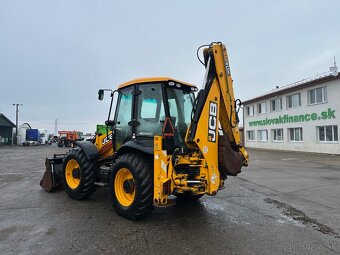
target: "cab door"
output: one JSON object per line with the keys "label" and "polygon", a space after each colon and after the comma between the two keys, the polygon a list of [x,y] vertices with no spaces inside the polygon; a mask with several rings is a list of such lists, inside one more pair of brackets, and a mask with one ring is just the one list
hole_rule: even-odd
{"label": "cab door", "polygon": [[113,132],[114,132],[114,148],[116,152],[125,142],[129,141],[132,137],[132,127],[128,124],[131,123],[133,111],[132,113],[133,106],[134,94],[134,85],[126,88],[121,89],[119,95],[117,103],[117,109],[116,107],[114,122],[115,124]]}

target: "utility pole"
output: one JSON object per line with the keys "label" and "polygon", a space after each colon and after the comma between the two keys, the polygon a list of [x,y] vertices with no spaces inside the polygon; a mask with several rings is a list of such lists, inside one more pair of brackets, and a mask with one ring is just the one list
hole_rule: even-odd
{"label": "utility pole", "polygon": [[13,104],[13,106],[16,106],[16,145],[18,145],[18,120],[19,106],[21,106],[24,104]]}
{"label": "utility pole", "polygon": [[57,126],[57,119],[55,119],[55,123],[54,136],[56,136],[58,131]]}

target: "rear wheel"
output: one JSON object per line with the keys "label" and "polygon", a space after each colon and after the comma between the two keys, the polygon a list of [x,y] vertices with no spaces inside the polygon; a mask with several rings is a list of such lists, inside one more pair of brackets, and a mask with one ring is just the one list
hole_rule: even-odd
{"label": "rear wheel", "polygon": [[121,156],[117,159],[117,163],[113,168],[110,177],[110,189],[111,201],[115,209],[118,214],[129,219],[139,219],[144,217],[152,211],[153,207],[153,178],[152,172],[153,170],[151,161],[137,153],[128,153]]}
{"label": "rear wheel", "polygon": [[94,163],[89,161],[86,156],[84,152],[78,147],[70,150],[64,160],[63,165],[63,184],[67,194],[72,198],[78,200],[86,198],[92,195],[95,189],[95,170]]}

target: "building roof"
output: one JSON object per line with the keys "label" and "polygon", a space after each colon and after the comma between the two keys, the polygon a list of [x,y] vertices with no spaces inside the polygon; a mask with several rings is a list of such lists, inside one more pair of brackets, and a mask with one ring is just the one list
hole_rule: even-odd
{"label": "building roof", "polygon": [[339,79],[340,79],[340,73],[336,72],[327,72],[319,75],[304,79],[281,87],[278,87],[268,92],[256,97],[243,101],[243,104],[249,104],[263,100],[273,97],[288,93],[315,85],[334,80]]}
{"label": "building roof", "polygon": [[195,85],[185,82],[181,81],[168,77],[153,77],[149,78],[141,78],[132,80],[124,83],[118,86],[119,89],[132,85],[136,84],[145,83],[162,82],[166,81],[167,82],[173,81],[173,82],[192,87],[196,87]]}
{"label": "building roof", "polygon": [[0,126],[11,127],[15,127],[16,125],[7,118],[4,114],[0,113]]}

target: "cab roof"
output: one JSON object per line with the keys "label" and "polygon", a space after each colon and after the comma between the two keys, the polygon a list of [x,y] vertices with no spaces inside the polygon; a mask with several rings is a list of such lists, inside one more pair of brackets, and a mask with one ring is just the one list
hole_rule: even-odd
{"label": "cab roof", "polygon": [[182,85],[193,87],[197,88],[196,87],[194,84],[192,84],[175,79],[168,77],[151,77],[147,78],[140,78],[128,81],[118,86],[118,89],[121,89],[132,85],[144,83],[164,82],[168,82],[173,81],[171,82],[179,83]]}

